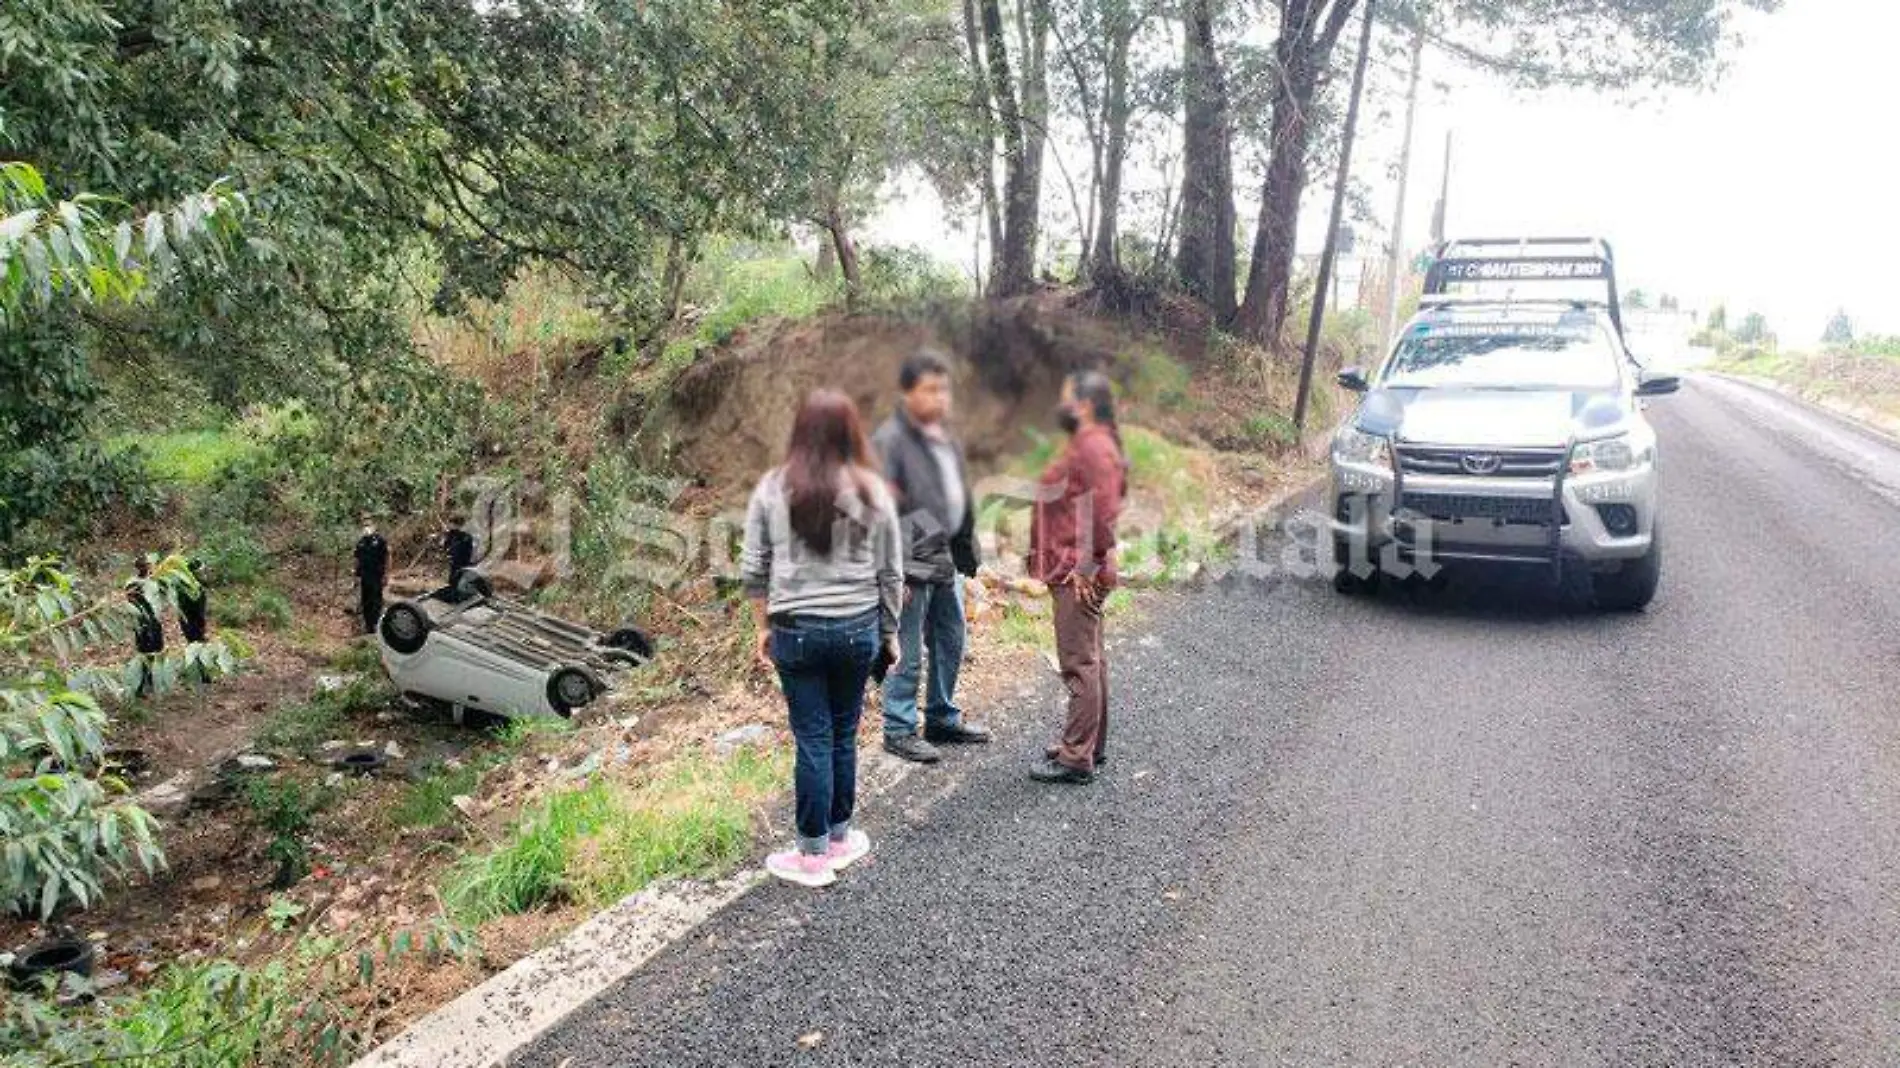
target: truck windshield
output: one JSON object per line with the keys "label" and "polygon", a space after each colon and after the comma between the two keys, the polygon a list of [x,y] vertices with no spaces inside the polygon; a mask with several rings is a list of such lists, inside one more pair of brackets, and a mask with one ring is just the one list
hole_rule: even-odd
{"label": "truck windshield", "polygon": [[1419,324],[1411,329],[1390,362],[1379,384],[1389,388],[1445,388],[1543,390],[1598,390],[1615,388],[1619,382],[1616,354],[1600,327],[1555,327],[1537,324]]}

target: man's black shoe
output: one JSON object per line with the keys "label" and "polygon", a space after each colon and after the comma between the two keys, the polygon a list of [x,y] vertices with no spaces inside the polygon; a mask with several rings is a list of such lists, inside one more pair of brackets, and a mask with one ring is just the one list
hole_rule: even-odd
{"label": "man's black shoe", "polygon": [[988,744],[991,740],[991,732],[982,726],[965,722],[960,722],[955,724],[945,725],[925,725],[924,738],[929,742],[939,744]]}
{"label": "man's black shoe", "polygon": [[913,734],[899,737],[886,737],[883,744],[885,751],[908,761],[923,764],[934,764],[942,758],[938,750],[924,739]]}
{"label": "man's black shoe", "polygon": [[[1059,754],[1059,749],[1053,746],[1045,749],[1045,759],[1051,762],[1056,761]],[[1095,755],[1094,764],[1097,769],[1105,766],[1108,762],[1106,753]]]}
{"label": "man's black shoe", "polygon": [[1031,767],[1029,774],[1032,779],[1038,782],[1054,784],[1081,785],[1092,783],[1095,777],[1092,772],[1081,771],[1050,760]]}

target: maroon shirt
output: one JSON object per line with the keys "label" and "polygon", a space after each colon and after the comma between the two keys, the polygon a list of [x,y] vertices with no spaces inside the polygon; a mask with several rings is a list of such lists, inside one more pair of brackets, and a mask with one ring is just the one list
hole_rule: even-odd
{"label": "maroon shirt", "polygon": [[1033,512],[1027,568],[1031,577],[1053,587],[1066,581],[1076,572],[1106,588],[1115,585],[1116,523],[1122,507],[1125,487],[1124,462],[1111,429],[1099,424],[1080,429],[1042,475]]}

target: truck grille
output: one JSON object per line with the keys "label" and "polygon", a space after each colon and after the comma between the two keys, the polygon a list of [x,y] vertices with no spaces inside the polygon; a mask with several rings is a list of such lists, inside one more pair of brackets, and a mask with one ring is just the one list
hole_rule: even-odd
{"label": "truck grille", "polygon": [[[1566,459],[1566,451],[1561,449],[1492,449],[1413,446],[1408,445],[1397,448],[1397,460],[1404,474],[1474,476],[1516,478],[1549,478],[1558,474]],[[1478,459],[1480,468],[1486,466],[1485,461],[1494,459],[1498,462],[1494,471],[1473,470],[1465,464],[1467,458]]]}
{"label": "truck grille", "polygon": [[1466,519],[1487,519],[1521,523],[1549,524],[1555,510],[1552,500],[1537,498],[1517,498],[1448,494],[1406,492],[1403,497],[1402,508],[1435,520]]}

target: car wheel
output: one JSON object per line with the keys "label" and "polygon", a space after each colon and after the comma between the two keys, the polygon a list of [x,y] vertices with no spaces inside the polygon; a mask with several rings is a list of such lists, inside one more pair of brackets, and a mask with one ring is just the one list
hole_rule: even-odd
{"label": "car wheel", "polygon": [[1644,556],[1624,562],[1616,572],[1592,575],[1592,591],[1596,606],[1601,610],[1619,612],[1640,611],[1651,603],[1659,587],[1662,553],[1659,525],[1653,532],[1650,548]]}
{"label": "car wheel", "polygon": [[600,690],[595,681],[585,672],[577,668],[562,668],[553,673],[548,680],[547,693],[549,702],[556,712],[565,717],[570,715],[577,709],[591,703]]}
{"label": "car wheel", "polygon": [[427,613],[414,604],[402,602],[390,606],[384,613],[379,626],[379,632],[384,644],[396,653],[410,655],[420,651],[426,643],[431,626]]}

